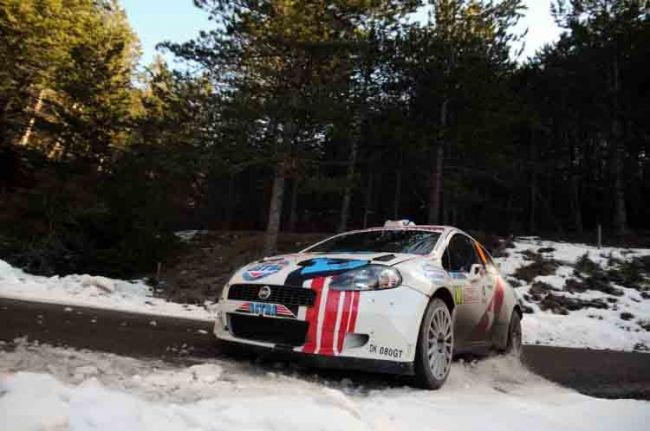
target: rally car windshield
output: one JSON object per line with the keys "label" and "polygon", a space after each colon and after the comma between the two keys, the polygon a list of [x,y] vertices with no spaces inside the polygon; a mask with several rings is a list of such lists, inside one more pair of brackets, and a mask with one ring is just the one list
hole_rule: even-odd
{"label": "rally car windshield", "polygon": [[343,253],[360,252],[383,253],[402,253],[424,255],[429,254],[433,249],[440,236],[437,232],[413,230],[377,230],[352,233],[331,238],[306,250],[306,252],[321,253]]}

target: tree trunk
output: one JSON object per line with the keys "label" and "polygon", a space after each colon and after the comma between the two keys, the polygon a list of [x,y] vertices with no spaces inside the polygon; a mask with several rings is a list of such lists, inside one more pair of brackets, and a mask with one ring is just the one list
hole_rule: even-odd
{"label": "tree trunk", "polygon": [[571,188],[571,205],[574,221],[574,226],[578,234],[583,234],[583,227],[581,209],[579,186],[580,182],[580,173],[576,161],[577,157],[574,155],[580,150],[574,151],[574,146],[570,144],[570,150],[571,158],[570,156],[571,182],[570,186]]}
{"label": "tree trunk", "polygon": [[32,133],[36,118],[36,115],[38,115],[42,107],[44,94],[44,90],[40,90],[37,97],[33,111],[34,115],[29,119],[27,126],[19,142],[19,146],[27,146]]}
{"label": "tree trunk", "polygon": [[297,219],[297,205],[298,179],[294,179],[293,184],[290,205],[290,210],[288,226],[288,232],[294,232]]}
{"label": "tree trunk", "polygon": [[617,60],[614,60],[612,70],[612,91],[613,103],[612,128],[612,161],[614,173],[613,195],[614,203],[614,227],[617,234],[622,235],[626,234],[628,230],[623,174],[624,176],[624,150],[622,140],[619,99],[620,85],[620,68]]}
{"label": "tree trunk", "polygon": [[429,198],[429,203],[428,224],[433,225],[439,224],[440,218],[441,199],[442,187],[442,175],[444,151],[442,143],[438,143],[436,151],[435,163],[432,178],[431,190]]}
{"label": "tree trunk", "polygon": [[228,180],[228,187],[226,204],[225,208],[224,227],[225,230],[228,230],[232,228],[232,223],[235,204],[234,202],[234,198],[235,173],[230,173]]}
{"label": "tree trunk", "polygon": [[432,183],[429,201],[428,223],[432,225],[440,224],[441,195],[443,190],[442,180],[443,182],[444,152],[444,136],[446,132],[447,120],[448,99],[445,99],[441,105],[440,120],[440,125],[441,129],[440,133],[441,137],[438,141],[437,145],[434,168],[432,175]]}
{"label": "tree trunk", "polygon": [[267,227],[265,237],[265,242],[263,252],[264,256],[272,255],[276,251],[277,245],[277,240],[280,226],[282,211],[282,206],[285,187],[285,163],[282,161],[276,165],[272,188],[271,198],[269,207]]}
{"label": "tree trunk", "polygon": [[353,184],[356,171],[356,167],[359,145],[359,141],[357,137],[357,132],[353,131],[353,136],[351,140],[350,154],[349,156],[344,190],[340,213],[339,224],[337,230],[339,232],[344,232],[347,228],[350,210],[351,197],[353,188]]}
{"label": "tree trunk", "polygon": [[401,171],[402,167],[400,162],[400,166],[396,174],[396,180],[394,197],[393,212],[393,218],[396,220],[400,219],[400,206],[401,184],[402,176]]}
{"label": "tree trunk", "polygon": [[371,209],[372,202],[373,184],[373,175],[371,172],[369,175],[367,188],[366,189],[365,204],[363,220],[363,228],[366,228],[368,226]]}
{"label": "tree trunk", "polygon": [[534,125],[531,131],[530,161],[531,167],[529,190],[530,209],[528,225],[530,234],[533,234],[536,230],[536,219],[537,177],[536,147],[536,135]]}
{"label": "tree trunk", "polygon": [[627,221],[627,212],[626,208],[623,175],[623,160],[621,148],[614,148],[613,164],[614,174],[614,183],[613,187],[614,197],[614,227],[617,234],[622,235],[626,234],[628,232]]}

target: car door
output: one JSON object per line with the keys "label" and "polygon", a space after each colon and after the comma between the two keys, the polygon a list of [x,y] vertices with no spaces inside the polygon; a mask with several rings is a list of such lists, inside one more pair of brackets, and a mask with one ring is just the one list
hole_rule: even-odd
{"label": "car door", "polygon": [[442,257],[442,264],[449,274],[456,307],[454,326],[457,346],[477,341],[475,335],[475,329],[478,325],[487,303],[488,292],[486,288],[486,270],[478,255],[472,239],[461,233],[456,233],[450,239]]}
{"label": "car door", "polygon": [[[504,326],[508,327],[510,314],[504,306],[505,300],[505,285],[501,277],[497,268],[489,254],[479,242],[475,242],[475,246],[481,260],[485,267],[485,278],[483,286],[483,305],[479,322],[471,336],[473,340],[489,340],[495,336],[503,332]],[[501,325],[501,330],[497,329]]]}

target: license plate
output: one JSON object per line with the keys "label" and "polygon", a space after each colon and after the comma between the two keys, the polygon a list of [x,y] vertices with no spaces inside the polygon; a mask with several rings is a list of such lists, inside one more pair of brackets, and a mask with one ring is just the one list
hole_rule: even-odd
{"label": "license plate", "polygon": [[256,315],[271,316],[277,316],[277,304],[259,303],[255,303],[254,301],[251,305],[251,313]]}

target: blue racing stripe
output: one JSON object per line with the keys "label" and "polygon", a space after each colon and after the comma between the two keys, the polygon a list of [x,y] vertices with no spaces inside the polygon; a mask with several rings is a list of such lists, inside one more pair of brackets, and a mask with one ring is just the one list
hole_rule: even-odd
{"label": "blue racing stripe", "polygon": [[341,271],[355,269],[366,265],[370,262],[366,260],[350,260],[326,258],[315,258],[310,261],[308,266],[303,267],[299,274],[304,275],[310,275],[335,271]]}

